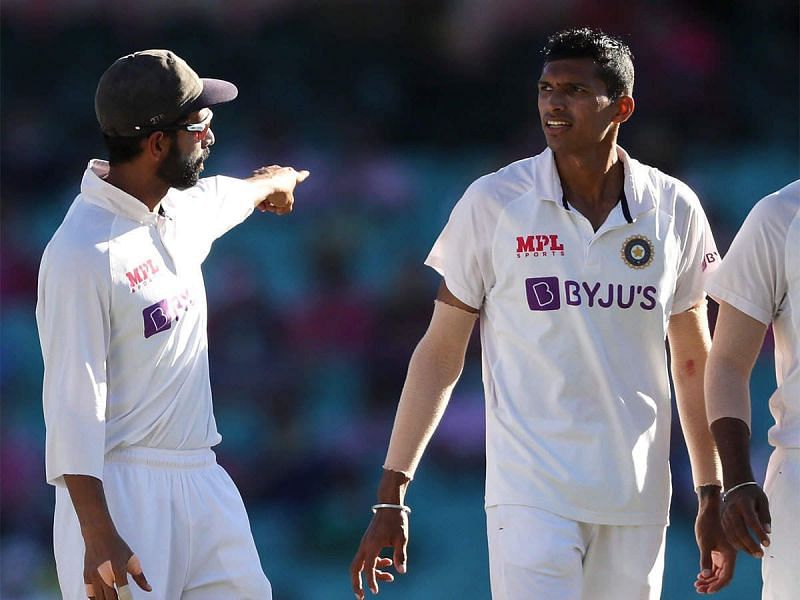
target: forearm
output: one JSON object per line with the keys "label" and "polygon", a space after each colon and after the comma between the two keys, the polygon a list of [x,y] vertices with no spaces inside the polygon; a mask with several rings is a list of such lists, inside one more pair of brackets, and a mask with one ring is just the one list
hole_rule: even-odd
{"label": "forearm", "polygon": [[750,376],[768,325],[756,320],[725,302],[721,302],[712,350],[710,355],[705,385],[707,400],[708,420],[719,449],[726,490],[740,483],[753,481],[749,452],[751,400],[749,390]]}
{"label": "forearm", "polygon": [[754,481],[749,457],[750,415],[749,376],[740,369],[726,361],[723,356],[714,356],[710,362],[706,380],[708,418],[711,431],[715,439],[722,465],[723,479],[726,490],[745,481]]}
{"label": "forearm", "polygon": [[671,368],[679,417],[690,459],[695,489],[708,484],[721,485],[721,474],[718,457],[713,437],[708,428],[704,390],[704,375],[711,340],[707,325],[705,302],[702,305],[672,318],[670,322],[669,338],[672,360]]}
{"label": "forearm", "polygon": [[429,328],[412,355],[405,384],[400,399],[384,468],[403,474],[410,479],[413,475],[424,450],[443,414],[453,389],[462,371],[465,352],[476,316],[437,300]]}
{"label": "forearm", "polygon": [[693,480],[695,488],[709,484],[721,485],[721,476],[718,453],[711,433],[708,428],[703,389],[703,370],[705,366],[705,357],[692,359],[696,370],[695,374],[681,373],[681,369],[685,369],[686,362],[681,365],[673,364],[673,377],[679,418],[691,464]]}
{"label": "forearm", "polygon": [[381,503],[396,504],[400,505],[404,504],[408,486],[411,481],[409,477],[402,473],[395,471],[384,469],[377,491],[377,502]]}
{"label": "forearm", "polygon": [[116,532],[115,527],[108,509],[102,481],[92,476],[68,474],[63,477],[77,516],[81,529],[84,534],[88,532]]}
{"label": "forearm", "polygon": [[737,418],[724,417],[714,421],[711,425],[711,430],[716,441],[722,463],[723,477],[725,488],[729,489],[741,483],[755,481],[751,465],[749,443],[750,431],[746,423]]}
{"label": "forearm", "polygon": [[720,418],[733,418],[744,423],[748,431],[748,439],[751,419],[751,402],[749,390],[749,382],[750,372],[729,359],[715,348],[710,357],[706,375],[705,390],[707,401],[707,418],[710,425]]}

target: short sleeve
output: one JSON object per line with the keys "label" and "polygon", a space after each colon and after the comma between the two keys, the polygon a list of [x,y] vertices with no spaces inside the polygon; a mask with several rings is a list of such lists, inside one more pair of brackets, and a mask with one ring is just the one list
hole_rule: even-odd
{"label": "short sleeve", "polygon": [[751,211],[735,238],[718,271],[712,276],[708,291],[715,300],[725,302],[763,324],[769,324],[777,313],[781,299],[785,296],[787,287],[784,264],[787,229],[790,221],[784,218],[781,210],[772,210],[771,198],[767,197],[759,202]]}
{"label": "short sleeve", "polygon": [[680,257],[675,291],[672,308],[672,314],[677,314],[688,310],[702,302],[706,296],[706,285],[710,274],[717,269],[720,263],[720,258],[712,232],[706,216],[698,199],[686,188],[690,195],[688,205],[689,213],[683,240],[682,253]]}
{"label": "short sleeve", "polygon": [[483,186],[480,179],[469,187],[453,209],[446,225],[435,242],[425,262],[443,277],[448,288],[457,298],[469,306],[477,309],[481,307],[488,291],[493,284],[493,276],[491,258],[491,236],[494,229],[491,213],[487,209],[491,201],[482,191]]}
{"label": "short sleeve", "polygon": [[46,473],[48,484],[64,485],[63,474],[89,475],[103,480],[107,389],[106,364],[110,335],[110,277],[107,264],[107,255],[86,244],[93,251],[92,257],[60,244],[46,250],[40,267],[36,316],[44,364],[43,403],[46,432]]}

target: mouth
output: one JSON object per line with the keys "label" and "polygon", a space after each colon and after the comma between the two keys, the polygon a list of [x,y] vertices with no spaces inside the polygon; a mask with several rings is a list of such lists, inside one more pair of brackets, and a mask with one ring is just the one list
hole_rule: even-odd
{"label": "mouth", "polygon": [[546,130],[553,131],[563,130],[568,128],[572,125],[569,121],[557,119],[549,119],[544,121],[544,126]]}

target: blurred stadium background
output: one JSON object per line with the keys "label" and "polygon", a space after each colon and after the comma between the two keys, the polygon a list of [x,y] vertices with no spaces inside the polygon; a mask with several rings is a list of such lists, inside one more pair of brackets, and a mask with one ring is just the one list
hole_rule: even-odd
{"label": "blurred stadium background", "polygon": [[[44,483],[40,388],[42,368],[34,320],[38,258],[76,193],[88,158],[105,156],[93,111],[93,93],[100,74],[116,57],[138,49],[166,47],[184,57],[201,75],[231,79],[241,88],[239,100],[215,112],[216,143],[206,172],[245,176],[255,167],[276,162],[310,169],[313,177],[299,190],[295,213],[282,219],[259,214],[218,242],[205,268],[209,300],[212,373],[218,423],[224,438],[217,455],[242,490],[266,572],[279,600],[351,598],[347,568],[366,524],[408,358],[428,322],[438,278],[421,263],[456,200],[472,179],[544,148],[536,114],[535,85],[541,66],[538,52],[547,34],[566,26],[589,24],[626,37],[635,53],[637,114],[622,130],[621,144],[637,158],[687,181],[701,196],[723,251],[755,200],[798,177],[798,5],[792,1],[594,0],[269,0],[100,2],[96,0],[3,0],[0,38],[2,45],[2,338],[0,349],[2,508],[0,594],[5,600],[58,598],[51,544],[52,489]],[[489,599],[483,506],[483,412],[477,339],[461,382],[408,496],[414,508],[408,575],[381,589],[384,599]],[[692,533],[695,499],[678,422],[673,434],[673,498],[663,598],[692,599],[697,560]],[[774,383],[771,343],[766,344],[754,378],[753,450],[760,478],[766,463],[767,397]],[[719,598],[757,599],[760,587],[759,562],[740,556],[735,582]]]}

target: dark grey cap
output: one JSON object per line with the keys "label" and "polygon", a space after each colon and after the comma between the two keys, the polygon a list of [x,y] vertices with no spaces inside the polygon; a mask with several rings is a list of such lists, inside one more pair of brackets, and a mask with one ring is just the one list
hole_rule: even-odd
{"label": "dark grey cap", "polygon": [[224,80],[200,78],[185,61],[169,50],[146,50],[121,57],[110,66],[100,78],[95,97],[95,112],[102,131],[112,137],[136,136],[143,132],[135,127],[150,129],[173,124],[182,116],[200,109],[233,100],[237,97],[238,91],[235,85]]}

